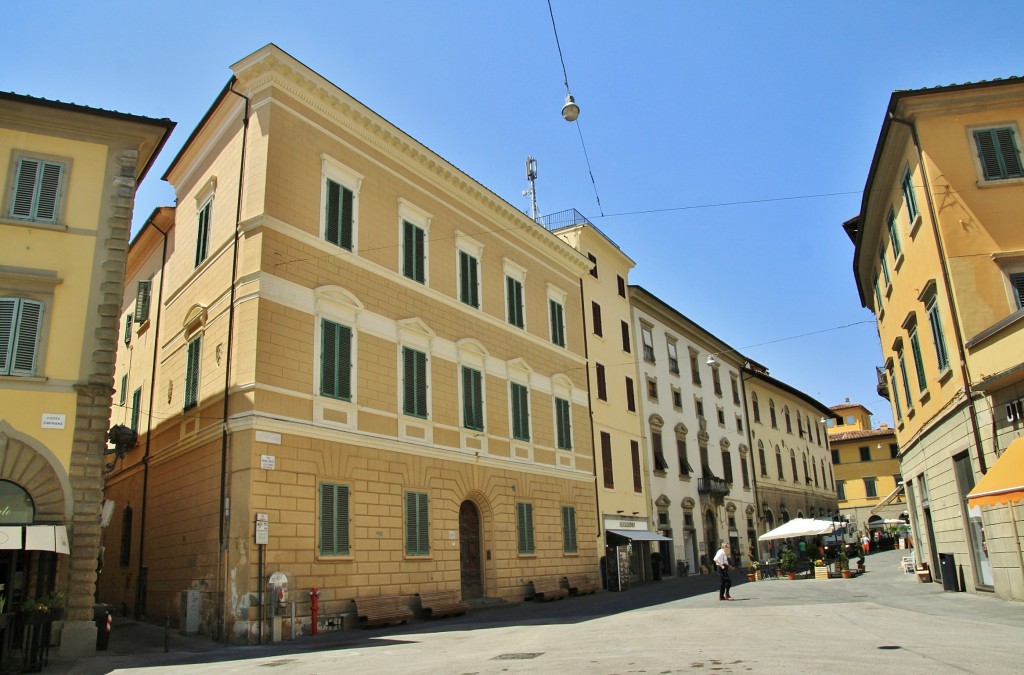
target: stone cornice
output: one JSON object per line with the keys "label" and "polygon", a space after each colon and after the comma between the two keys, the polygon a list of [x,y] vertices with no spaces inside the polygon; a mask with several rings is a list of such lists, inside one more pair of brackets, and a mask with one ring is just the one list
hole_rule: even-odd
{"label": "stone cornice", "polygon": [[232,66],[241,90],[251,97],[266,89],[279,90],[342,128],[382,154],[410,170],[453,198],[470,203],[497,223],[508,225],[507,231],[512,235],[530,242],[567,267],[575,269],[579,275],[589,270],[589,261],[580,253],[473,179],[330,82],[273,45],[269,45]]}

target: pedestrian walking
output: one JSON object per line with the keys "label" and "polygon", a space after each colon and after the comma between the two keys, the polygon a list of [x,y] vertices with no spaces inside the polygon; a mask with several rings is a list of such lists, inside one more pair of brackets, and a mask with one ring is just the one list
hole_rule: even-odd
{"label": "pedestrian walking", "polygon": [[716,553],[713,559],[720,576],[721,581],[720,588],[720,601],[733,600],[730,593],[731,587],[731,577],[729,571],[730,567],[729,560],[729,554],[730,544],[723,542],[720,549]]}

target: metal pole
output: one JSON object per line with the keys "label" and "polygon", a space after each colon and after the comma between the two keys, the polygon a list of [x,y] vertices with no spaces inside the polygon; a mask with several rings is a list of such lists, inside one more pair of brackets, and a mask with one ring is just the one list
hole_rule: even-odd
{"label": "metal pole", "polygon": [[295,615],[296,609],[294,600],[291,604],[291,640],[295,640],[295,619],[296,621]]}

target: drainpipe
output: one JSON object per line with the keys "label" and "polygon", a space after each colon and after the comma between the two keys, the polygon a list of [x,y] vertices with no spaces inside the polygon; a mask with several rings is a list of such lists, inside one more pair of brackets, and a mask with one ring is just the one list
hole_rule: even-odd
{"label": "drainpipe", "polygon": [[155,397],[155,388],[159,346],[159,333],[161,322],[161,311],[167,248],[167,231],[162,230],[151,220],[149,224],[162,235],[162,247],[160,269],[160,280],[157,299],[155,303],[151,302],[151,306],[155,306],[156,312],[153,323],[153,343],[152,366],[150,381],[149,412],[144,454],[141,461],[143,466],[143,481],[141,502],[139,558],[135,607],[135,619],[141,619],[141,611],[143,584],[144,556],[146,525],[149,467]]}
{"label": "drainpipe", "polygon": [[[587,338],[586,321],[586,306],[583,282],[582,277],[579,282],[581,303],[581,313],[583,321],[584,333],[583,345],[585,361],[587,365],[587,389],[588,411],[590,419],[590,428],[592,455],[594,470],[594,483],[595,505],[597,525],[597,538],[603,541],[603,516],[600,505],[597,470],[598,466],[594,429],[594,419],[591,395],[591,388],[589,376],[589,346]],[[602,545],[602,552],[606,552],[606,546]],[[608,562],[606,559],[606,567]]]}
{"label": "drainpipe", "polygon": [[[764,514],[761,508],[759,498],[759,490],[757,484],[757,478],[759,462],[759,456],[755,459],[752,428],[751,420],[749,416],[748,405],[745,387],[745,383],[749,378],[744,376],[743,367],[740,368],[740,386],[743,403],[744,416],[746,424],[746,434],[748,442],[748,454],[750,458],[748,469],[750,472],[751,483],[753,490],[755,513],[757,513],[759,521],[764,522]],[[756,541],[751,543],[755,551],[760,551],[760,542]],[[749,361],[744,364],[744,366],[749,365]]]}
{"label": "drainpipe", "polygon": [[963,392],[968,402],[968,409],[972,432],[978,451],[978,464],[981,475],[987,474],[987,469],[974,399],[971,393],[971,381],[965,355],[964,342],[948,269],[947,259],[938,225],[933,197],[916,126],[913,122],[902,119],[889,112],[888,117],[890,121],[905,125],[910,130],[922,173],[925,193],[933,234],[939,254],[939,260],[945,292],[949,300],[949,304],[963,380]]}
{"label": "drainpipe", "polygon": [[243,130],[239,170],[235,225],[233,233],[232,252],[232,268],[229,293],[227,340],[225,358],[225,375],[223,393],[222,434],[220,469],[219,530],[219,566],[222,571],[219,581],[221,599],[218,612],[218,638],[223,640],[225,606],[223,598],[224,589],[228,586],[227,556],[229,536],[228,529],[230,513],[227,480],[227,472],[229,441],[228,425],[229,407],[229,394],[237,277],[239,229],[241,218],[247,135],[249,124],[250,98],[232,89],[237,81],[233,78],[227,91],[244,99]]}

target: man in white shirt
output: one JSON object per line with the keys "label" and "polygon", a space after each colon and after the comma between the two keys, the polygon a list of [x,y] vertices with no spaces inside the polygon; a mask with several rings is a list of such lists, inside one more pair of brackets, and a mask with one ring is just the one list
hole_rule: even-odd
{"label": "man in white shirt", "polygon": [[713,559],[715,566],[719,573],[721,579],[720,592],[720,601],[733,600],[730,594],[731,586],[731,578],[729,572],[729,551],[730,547],[729,543],[723,542]]}

